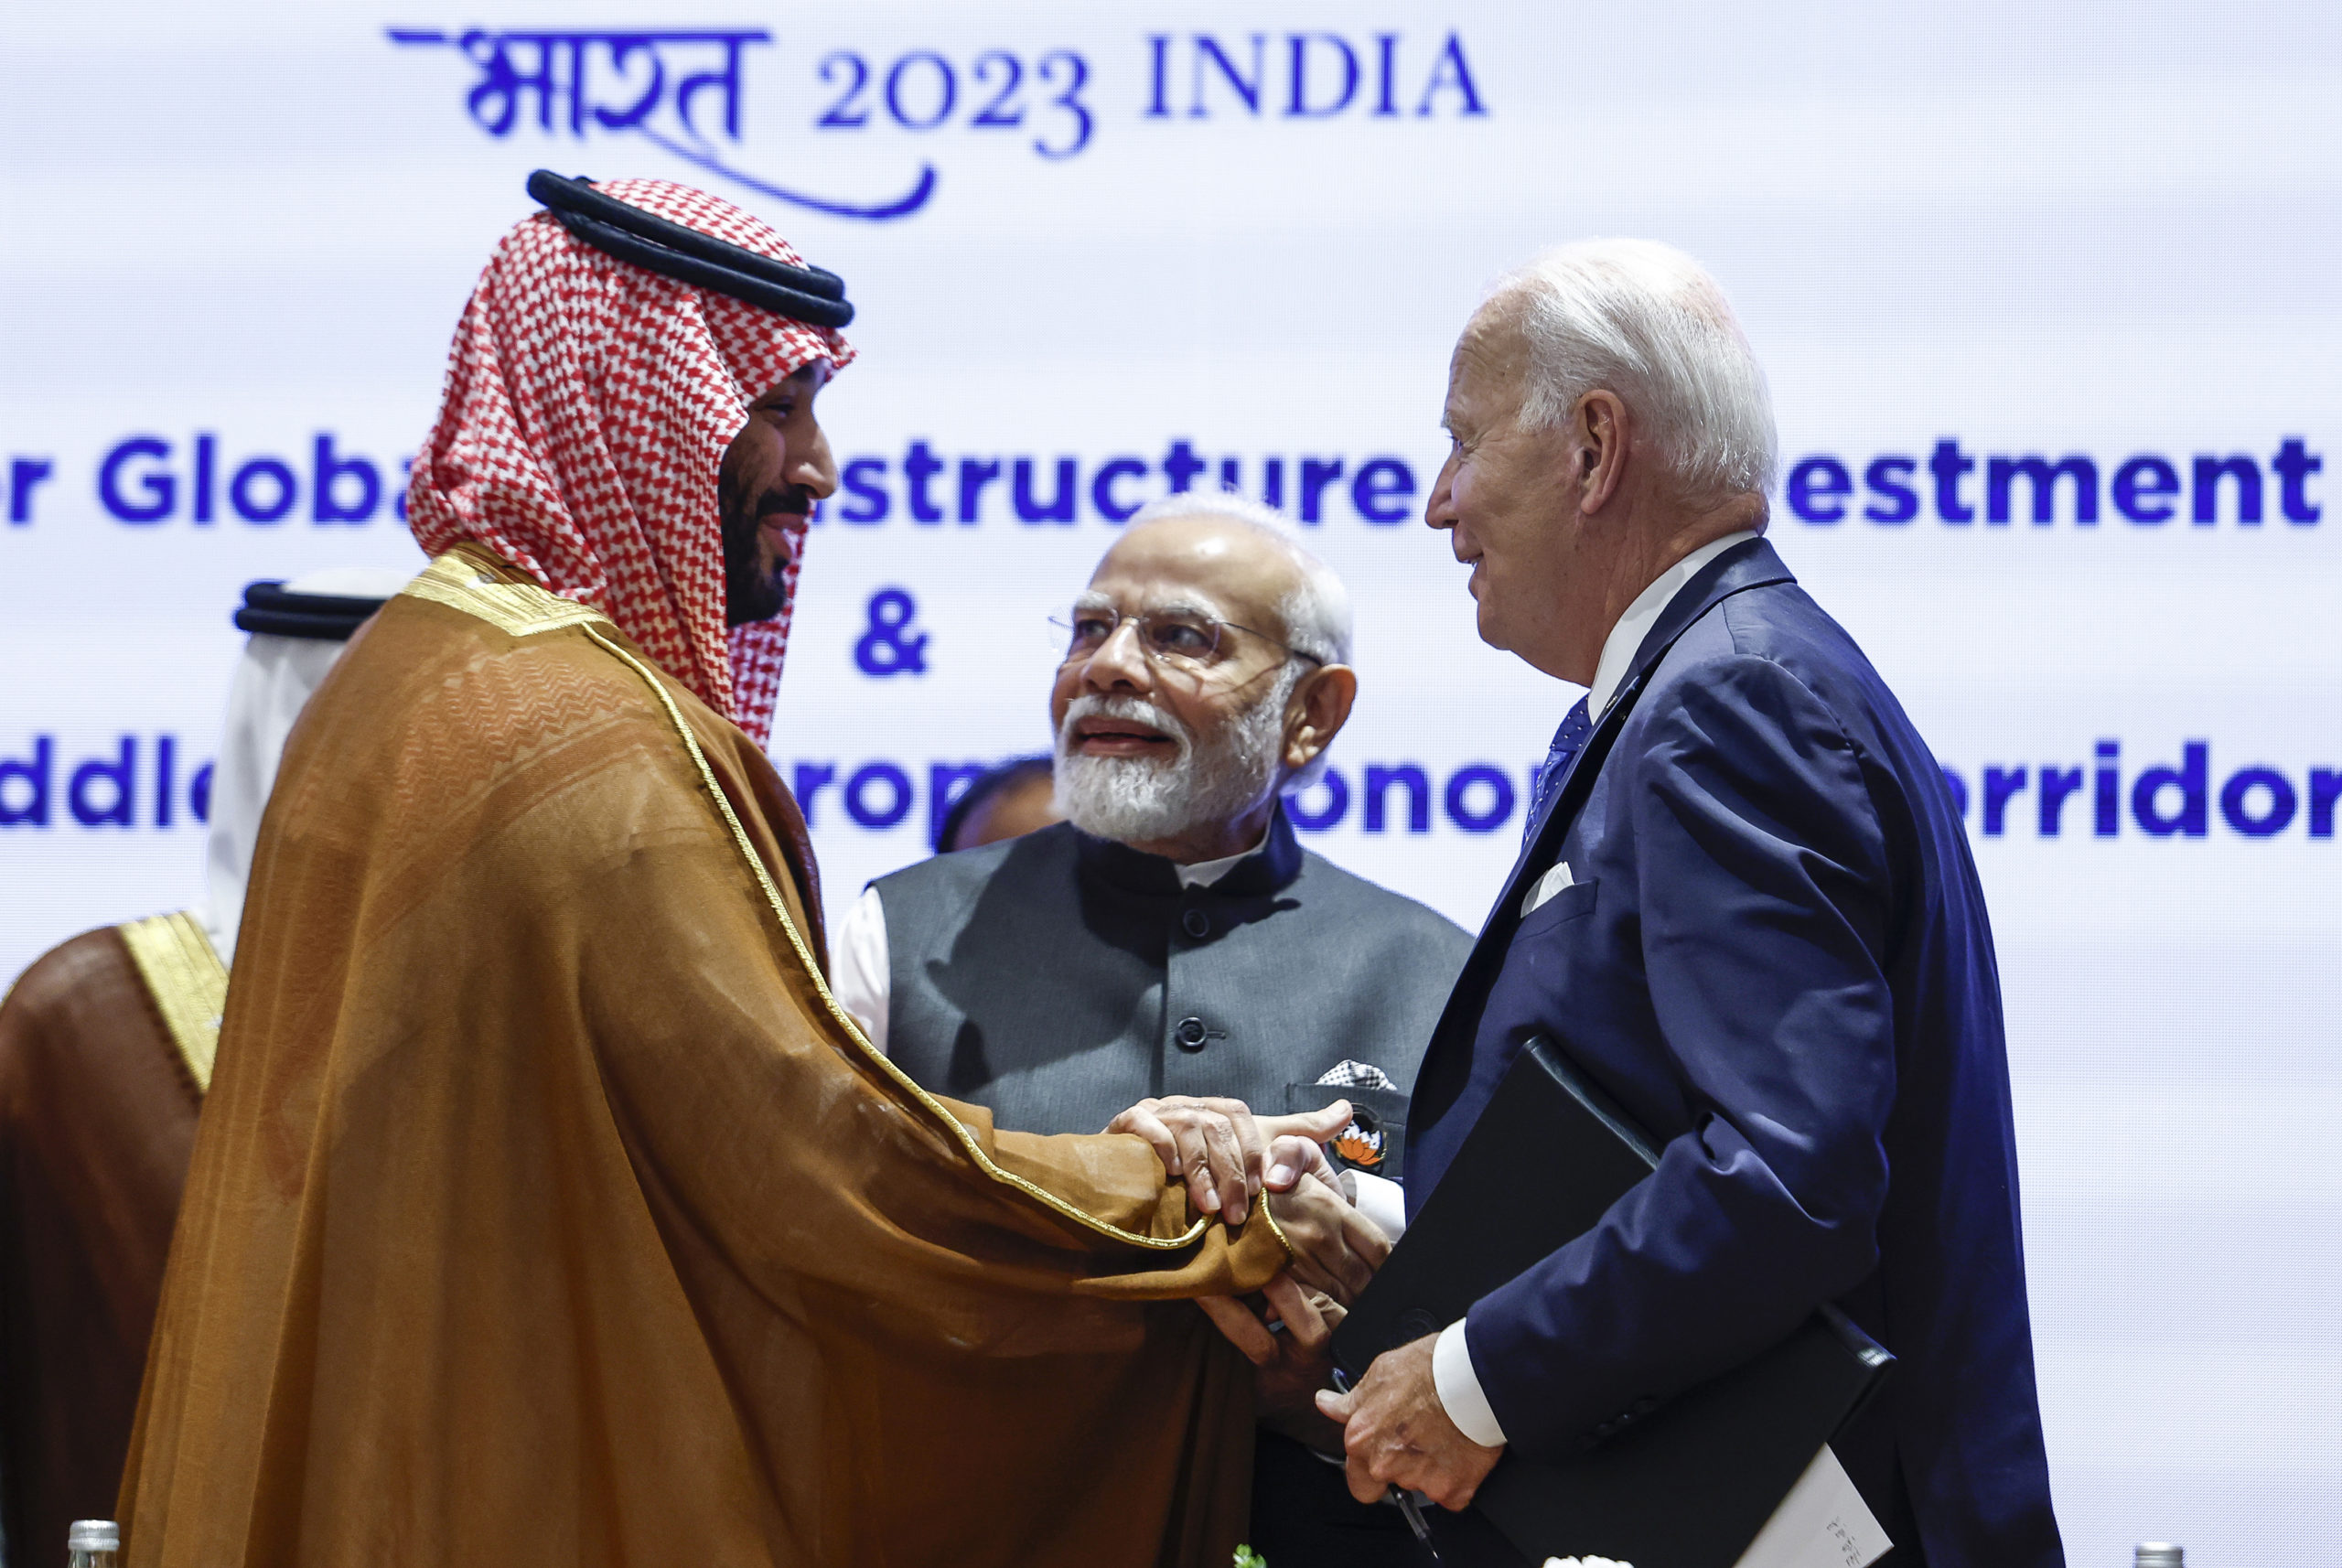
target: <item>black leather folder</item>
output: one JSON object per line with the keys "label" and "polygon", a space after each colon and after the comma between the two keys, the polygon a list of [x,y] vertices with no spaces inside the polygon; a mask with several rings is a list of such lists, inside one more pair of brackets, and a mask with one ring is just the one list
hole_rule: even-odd
{"label": "black leather folder", "polygon": [[[1482,1486],[1472,1508],[1503,1536],[1428,1509],[1445,1568],[1469,1568],[1590,1554],[1632,1563],[1636,1568],[1731,1568],[1825,1442],[1851,1418],[1885,1374],[1893,1358],[1834,1309],[1823,1307],[1785,1340],[1746,1363],[1646,1411],[1624,1412],[1572,1456],[1531,1460],[1509,1452]],[[1529,1041],[1430,1198],[1332,1338],[1334,1359],[1354,1383],[1378,1355],[1454,1323],[1478,1299],[1585,1232],[1658,1162],[1652,1144],[1551,1042]]]}

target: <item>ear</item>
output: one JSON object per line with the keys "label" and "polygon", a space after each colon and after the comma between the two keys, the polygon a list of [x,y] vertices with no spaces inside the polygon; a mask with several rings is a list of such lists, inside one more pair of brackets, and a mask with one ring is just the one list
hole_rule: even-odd
{"label": "ear", "polygon": [[1595,514],[1621,487],[1628,456],[1631,421],[1623,401],[1608,390],[1596,388],[1582,395],[1573,416],[1574,464],[1572,480],[1579,491],[1577,510],[1583,514]]}
{"label": "ear", "polygon": [[1345,665],[1329,665],[1316,669],[1297,684],[1287,709],[1284,762],[1289,772],[1305,766],[1326,749],[1348,720],[1357,695],[1358,682],[1354,670]]}

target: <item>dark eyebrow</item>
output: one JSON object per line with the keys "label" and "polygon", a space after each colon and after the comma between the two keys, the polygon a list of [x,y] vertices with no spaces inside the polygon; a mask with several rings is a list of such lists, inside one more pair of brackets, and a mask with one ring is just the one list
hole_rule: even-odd
{"label": "dark eyebrow", "polygon": [[782,398],[801,394],[814,382],[817,368],[828,361],[817,359],[793,371],[757,400],[753,406],[759,409],[768,408]]}

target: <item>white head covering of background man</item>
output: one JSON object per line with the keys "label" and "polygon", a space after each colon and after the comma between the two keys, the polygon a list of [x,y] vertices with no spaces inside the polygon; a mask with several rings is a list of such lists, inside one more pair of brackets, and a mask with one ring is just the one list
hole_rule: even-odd
{"label": "white head covering of background man", "polygon": [[261,823],[286,739],[301,712],[364,620],[414,575],[394,568],[339,567],[317,570],[284,583],[252,584],[234,622],[251,634],[231,682],[228,710],[209,791],[206,897],[202,911],[206,932],[223,966],[230,964]]}

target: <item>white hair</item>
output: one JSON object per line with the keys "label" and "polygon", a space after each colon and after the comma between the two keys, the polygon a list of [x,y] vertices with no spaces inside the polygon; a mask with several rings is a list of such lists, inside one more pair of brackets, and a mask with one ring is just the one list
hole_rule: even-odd
{"label": "white hair", "polygon": [[1497,282],[1488,306],[1517,305],[1531,365],[1520,416],[1525,429],[1550,429],[1566,423],[1585,393],[1600,387],[1617,393],[1641,424],[1687,499],[1703,504],[1733,494],[1767,492],[1777,471],[1777,435],[1765,377],[1720,285],[1692,258],[1670,245],[1643,240],[1594,239],[1552,249]]}
{"label": "white hair", "polygon": [[1242,524],[1277,542],[1295,566],[1301,583],[1279,599],[1277,610],[1284,624],[1286,646],[1327,664],[1348,664],[1352,653],[1353,622],[1349,596],[1340,578],[1305,546],[1291,521],[1281,511],[1232,491],[1189,490],[1172,494],[1147,504],[1128,521],[1131,529],[1156,521],[1193,518],[1222,519]]}

